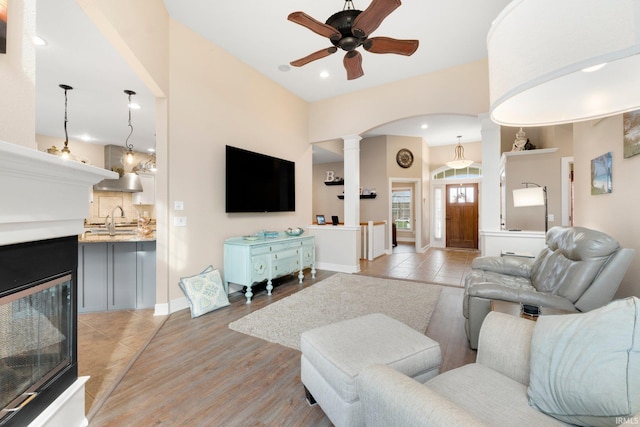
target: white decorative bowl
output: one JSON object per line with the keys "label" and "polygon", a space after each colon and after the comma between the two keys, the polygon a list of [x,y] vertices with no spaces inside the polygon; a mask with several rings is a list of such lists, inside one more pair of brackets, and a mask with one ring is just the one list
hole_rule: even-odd
{"label": "white decorative bowl", "polygon": [[299,236],[304,233],[304,229],[300,227],[296,227],[298,228],[289,228],[285,230],[285,233],[290,236]]}

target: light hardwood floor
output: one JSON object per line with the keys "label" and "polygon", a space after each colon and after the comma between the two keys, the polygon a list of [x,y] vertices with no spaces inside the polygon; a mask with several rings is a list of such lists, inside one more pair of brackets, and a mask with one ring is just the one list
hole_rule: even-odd
{"label": "light hardwood floor", "polygon": [[[102,378],[98,387],[92,389],[92,407],[88,412],[91,426],[154,425],[179,426],[331,426],[319,406],[307,406],[300,380],[300,352],[230,330],[228,323],[330,276],[331,272],[319,271],[316,280],[310,280],[308,273],[303,285],[298,285],[296,278],[283,280],[270,297],[263,291],[257,292],[251,304],[247,306],[243,294],[232,294],[230,306],[192,320],[187,309],[164,318],[155,318],[149,313],[132,313],[126,317],[147,329],[127,326],[123,323],[110,325],[141,331],[136,340],[128,336],[130,342],[142,343],[126,366],[113,369],[117,374],[101,371],[99,363],[92,364],[85,354],[85,366],[98,372],[83,372],[82,353],[80,374]],[[410,247],[400,245],[392,255],[361,263],[362,274],[426,281],[437,281],[445,285],[425,333],[440,343],[443,357],[442,372],[475,361],[475,351],[469,349],[464,331],[462,312],[462,290],[458,274],[463,275],[477,251],[430,250],[424,254],[413,254]],[[84,336],[80,327],[80,346],[91,345],[93,335]],[[410,267],[424,272],[418,277],[403,276]],[[139,316],[151,323],[144,322],[133,316]],[[100,353],[96,344],[93,354]]]}

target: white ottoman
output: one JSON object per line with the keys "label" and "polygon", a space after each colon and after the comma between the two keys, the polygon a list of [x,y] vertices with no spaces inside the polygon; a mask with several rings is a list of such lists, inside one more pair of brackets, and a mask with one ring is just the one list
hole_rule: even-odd
{"label": "white ottoman", "polygon": [[356,379],[363,367],[373,364],[385,364],[423,383],[438,374],[441,361],[441,353],[439,344],[408,326],[383,314],[376,313],[327,325],[304,332],[301,336],[301,380],[311,404],[317,402],[325,413],[336,427],[351,426],[365,426],[364,415],[357,391]]}

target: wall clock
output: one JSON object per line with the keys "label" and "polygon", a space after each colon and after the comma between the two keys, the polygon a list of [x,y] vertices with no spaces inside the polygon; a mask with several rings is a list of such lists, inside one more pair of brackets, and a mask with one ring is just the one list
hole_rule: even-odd
{"label": "wall clock", "polygon": [[404,168],[409,168],[412,164],[414,160],[413,154],[410,150],[403,148],[398,151],[396,156],[396,160],[399,166],[403,167]]}

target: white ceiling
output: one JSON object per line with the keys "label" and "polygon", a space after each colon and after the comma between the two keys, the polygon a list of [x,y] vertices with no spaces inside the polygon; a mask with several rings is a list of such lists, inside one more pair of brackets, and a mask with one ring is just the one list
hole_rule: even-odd
{"label": "white ceiling", "polygon": [[[299,68],[293,67],[288,71],[280,71],[280,67],[320,49],[331,46],[327,39],[287,20],[288,13],[300,10],[323,22],[331,15],[344,7],[343,0],[253,0],[220,2],[208,0],[163,0],[173,18],[229,52],[256,70],[309,102],[352,92],[486,58],[486,36],[492,21],[511,0],[405,0],[401,6],[389,15],[372,35],[406,39],[418,39],[421,45],[413,56],[371,54],[362,49],[364,76],[348,82],[342,63],[343,53],[339,52]],[[133,100],[143,108],[133,112],[134,133],[131,139],[135,150],[142,151],[154,146],[155,119],[154,98],[124,61],[91,22],[74,0],[37,0],[37,33],[48,42],[47,46],[38,48],[36,82],[36,132],[64,139],[64,97],[60,82],[75,87],[68,95],[68,127],[70,138],[79,138],[86,133],[98,144],[123,144],[128,134],[126,89],[137,91]],[[389,134],[424,137],[429,145],[457,144],[457,135],[463,135],[462,142],[480,140],[480,127],[475,117],[449,115],[410,118],[381,126],[363,136]],[[355,8],[365,10],[370,0],[354,0]],[[320,71],[327,71],[331,77],[324,79],[319,77]],[[420,129],[423,123],[430,125],[426,130]]]}

